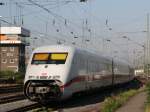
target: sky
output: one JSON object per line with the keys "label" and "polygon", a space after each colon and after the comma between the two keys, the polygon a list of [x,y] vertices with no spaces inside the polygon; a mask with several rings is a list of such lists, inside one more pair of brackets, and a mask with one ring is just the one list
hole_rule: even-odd
{"label": "sky", "polygon": [[[119,58],[125,59],[126,61],[134,60],[136,55],[139,56],[138,52],[140,52],[144,49],[139,45],[144,45],[146,38],[146,33],[142,31],[146,31],[146,17],[149,12],[150,14],[150,0],[87,0],[87,2],[81,2],[78,0],[30,0],[39,5],[36,5],[32,3],[27,0],[0,0],[4,5],[0,7],[0,16],[2,16],[2,19],[6,20],[12,23],[16,22],[17,24],[22,26],[30,30],[31,30],[31,38],[30,36],[31,43],[31,47],[36,47],[51,44],[55,44],[60,41],[61,42],[68,45],[72,45],[85,48],[93,51],[115,56]],[[45,8],[49,10],[47,11],[43,9],[38,6],[40,6]],[[125,36],[129,38],[121,38]],[[36,37],[38,39],[32,39]],[[77,36],[79,38],[73,38]],[[89,39],[91,41],[85,41]],[[21,25],[22,21],[24,23]],[[128,58],[132,58],[130,60]]]}

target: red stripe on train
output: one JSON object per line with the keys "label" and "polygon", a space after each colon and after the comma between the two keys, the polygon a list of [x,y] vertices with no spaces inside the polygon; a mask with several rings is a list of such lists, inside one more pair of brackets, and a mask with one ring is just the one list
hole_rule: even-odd
{"label": "red stripe on train", "polygon": [[[102,75],[104,76],[100,75],[97,79],[94,75],[92,77],[88,75],[89,76],[85,75],[87,76],[79,76],[74,78],[65,84],[66,85],[61,86],[61,88],[65,88],[70,86],[74,83],[77,83],[82,81],[86,81],[90,80],[91,81],[95,81],[104,79],[108,79],[112,78],[112,75]],[[121,75],[117,74],[116,73],[115,78],[121,78],[119,77],[125,78],[123,77],[128,77],[131,75]]]}
{"label": "red stripe on train", "polygon": [[94,78],[94,75],[93,77],[85,76],[79,76],[74,78],[65,84],[66,85],[61,86],[61,88],[65,88],[70,86],[74,83],[80,82],[83,81],[88,81],[88,80],[92,81],[96,81],[102,79],[108,79],[112,78],[112,75],[108,75],[104,76],[100,76],[99,78]]}

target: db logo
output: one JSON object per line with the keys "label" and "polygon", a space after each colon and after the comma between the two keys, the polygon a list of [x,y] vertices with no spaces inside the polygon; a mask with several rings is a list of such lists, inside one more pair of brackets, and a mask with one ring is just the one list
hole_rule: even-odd
{"label": "db logo", "polygon": [[47,73],[41,73],[41,75],[47,75]]}

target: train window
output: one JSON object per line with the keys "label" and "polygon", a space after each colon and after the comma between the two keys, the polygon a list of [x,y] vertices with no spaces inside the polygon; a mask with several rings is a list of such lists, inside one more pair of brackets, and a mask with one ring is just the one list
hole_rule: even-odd
{"label": "train window", "polygon": [[35,53],[32,60],[32,64],[47,64],[47,62],[49,55],[48,53]]}
{"label": "train window", "polygon": [[50,56],[48,63],[49,64],[65,64],[68,53],[51,53]]}
{"label": "train window", "polygon": [[53,60],[66,60],[67,56],[67,53],[58,53],[60,54],[56,53],[52,53],[50,59]]}
{"label": "train window", "polygon": [[32,64],[65,64],[68,53],[35,53],[32,60]]}
{"label": "train window", "polygon": [[33,60],[48,60],[48,58],[49,54],[45,53],[37,53],[36,55],[35,53]]}

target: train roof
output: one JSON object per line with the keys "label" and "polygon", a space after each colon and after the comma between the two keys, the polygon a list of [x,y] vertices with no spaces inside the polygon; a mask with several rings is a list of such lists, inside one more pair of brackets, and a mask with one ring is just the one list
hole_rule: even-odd
{"label": "train roof", "polygon": [[111,58],[107,56],[108,57],[101,55],[103,54],[92,52],[92,51],[77,47],[64,45],[51,45],[47,46],[43,46],[36,48],[33,52],[33,53],[38,52],[48,52],[46,51],[55,52],[61,52],[65,51],[65,52],[69,51],[67,52],[75,52],[73,51],[79,52],[84,54],[88,54],[92,56],[92,55],[95,56],[105,57],[106,58],[111,59]]}
{"label": "train roof", "polygon": [[67,52],[72,51],[76,49],[70,46],[58,45],[50,45],[48,46],[43,46],[36,48],[33,52],[33,53],[38,52],[47,52],[48,51],[52,52],[56,52],[69,51]]}
{"label": "train roof", "polygon": [[[113,58],[109,56],[107,56],[104,54],[99,52],[99,53],[88,50],[81,48],[72,46],[62,45],[50,45],[48,46],[43,46],[36,48],[33,52],[33,53],[40,52],[48,52],[46,51],[55,52],[64,52],[62,51],[67,52],[76,52],[74,51],[79,52],[83,54],[86,54],[91,56],[95,56],[107,59],[107,60],[111,61]],[[115,62],[122,65],[129,65],[129,63],[123,61],[118,59],[114,59]]]}

